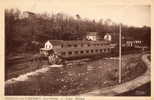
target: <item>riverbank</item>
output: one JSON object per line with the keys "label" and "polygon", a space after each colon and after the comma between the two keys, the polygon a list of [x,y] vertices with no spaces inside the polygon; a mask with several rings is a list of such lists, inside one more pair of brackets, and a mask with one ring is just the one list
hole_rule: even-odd
{"label": "riverbank", "polygon": [[132,91],[137,88],[149,83],[150,81],[150,76],[151,78],[150,72],[151,74],[150,67],[150,61],[148,59],[149,54],[146,54],[141,57],[142,60],[145,64],[147,68],[146,72],[140,76],[130,81],[117,85],[110,87],[100,89],[83,94],[80,95],[84,96],[89,96],[87,95],[94,96],[112,96],[119,95],[124,93],[128,94],[125,92]]}

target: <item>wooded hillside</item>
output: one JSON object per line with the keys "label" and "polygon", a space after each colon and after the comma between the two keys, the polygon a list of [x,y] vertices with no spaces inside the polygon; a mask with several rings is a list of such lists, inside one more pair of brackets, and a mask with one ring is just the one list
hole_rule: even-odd
{"label": "wooded hillside", "polygon": [[[40,14],[36,13],[28,12],[21,13],[20,10],[16,9],[6,9],[5,12],[5,46],[6,54],[8,55],[11,53],[32,52],[38,52],[39,49],[42,45],[42,43],[49,39],[58,40],[82,40],[85,36],[87,32],[98,32],[101,37],[103,37],[105,33],[109,32],[113,36],[113,40],[115,43],[118,39],[119,24],[118,26],[118,24],[109,19],[105,20],[101,19],[98,21],[96,21],[92,19],[83,18],[78,14],[77,14],[73,16],[69,16],[66,14],[60,13],[52,14],[44,13]],[[132,37],[135,39],[139,39],[143,40],[145,45],[150,45],[150,39],[151,35],[150,31],[150,27],[145,26],[141,27],[136,27],[132,26],[122,25],[122,36],[127,36]],[[26,14],[27,16],[24,15]]]}

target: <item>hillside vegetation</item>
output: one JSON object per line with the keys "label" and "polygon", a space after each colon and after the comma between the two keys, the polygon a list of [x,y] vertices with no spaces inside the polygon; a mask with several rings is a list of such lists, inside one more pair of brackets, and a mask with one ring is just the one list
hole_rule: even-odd
{"label": "hillside vegetation", "polygon": [[[111,20],[109,19],[105,20],[101,19],[98,21],[93,20],[95,19],[82,18],[79,14],[73,15],[75,16],[70,16],[66,14],[60,13],[52,14],[54,13],[44,13],[40,14],[38,13],[26,12],[22,13],[20,10],[16,9],[6,9],[5,12],[5,46],[6,56],[12,54],[23,53],[27,52],[26,53],[30,52],[31,53],[38,52],[40,47],[42,47],[44,42],[49,39],[58,40],[83,40],[85,37],[87,32],[98,32],[100,37],[103,37],[105,33],[109,32],[112,36],[114,42],[118,42],[118,40],[119,24],[115,23]],[[124,25],[122,23],[122,36],[127,36],[132,37],[135,39],[139,39],[143,40],[145,45],[149,45],[150,47],[150,27],[146,26],[141,27],[137,27]],[[26,14],[29,16],[24,17],[24,14]]]}

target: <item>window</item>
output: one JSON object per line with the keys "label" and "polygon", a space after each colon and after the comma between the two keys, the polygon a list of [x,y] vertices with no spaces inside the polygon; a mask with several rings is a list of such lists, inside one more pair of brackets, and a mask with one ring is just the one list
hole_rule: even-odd
{"label": "window", "polygon": [[67,53],[70,55],[73,53],[70,51]]}
{"label": "window", "polygon": [[47,50],[49,47],[50,49],[50,45],[46,45]]}
{"label": "window", "polygon": [[63,48],[63,45],[61,45],[61,48]]}
{"label": "window", "polygon": [[93,50],[91,50],[91,53],[93,53]]}
{"label": "window", "polygon": [[104,49],[104,52],[106,52],[106,49]]}
{"label": "window", "polygon": [[100,52],[102,52],[102,49],[100,49]]}
{"label": "window", "polygon": [[78,51],[75,51],[75,54],[78,54]]}
{"label": "window", "polygon": [[65,55],[67,53],[63,52],[62,51],[62,55]]}
{"label": "window", "polygon": [[108,52],[108,48],[106,48],[106,52]]}
{"label": "window", "polygon": [[110,48],[108,48],[108,52],[110,52]]}
{"label": "window", "polygon": [[80,51],[80,53],[83,53],[83,51]]}
{"label": "window", "polygon": [[95,51],[98,52],[97,48]]}
{"label": "window", "polygon": [[68,47],[71,47],[73,45],[68,44]]}
{"label": "window", "polygon": [[77,44],[75,44],[74,47],[77,47]]}
{"label": "window", "polygon": [[86,50],[86,53],[89,53],[89,50]]}

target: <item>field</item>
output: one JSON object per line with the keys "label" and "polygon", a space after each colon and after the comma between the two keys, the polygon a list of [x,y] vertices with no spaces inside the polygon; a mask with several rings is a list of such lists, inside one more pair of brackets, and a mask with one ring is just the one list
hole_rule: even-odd
{"label": "field", "polygon": [[[80,61],[80,63],[71,63],[65,66],[61,67],[49,67],[47,65],[43,65],[37,62],[31,63],[23,63],[17,66],[25,67],[26,64],[29,69],[29,67],[34,70],[42,68],[46,68],[48,67],[48,70],[44,73],[40,73],[34,76],[33,75],[29,76],[27,80],[24,81],[20,80],[11,84],[7,84],[5,87],[5,95],[49,95],[47,96],[55,95],[77,95],[101,88],[111,86],[118,84],[118,58],[115,57],[111,58],[105,58],[94,60]],[[128,55],[122,56],[122,82],[125,82],[131,80],[140,75],[146,70],[146,68],[140,59],[141,54],[135,54],[131,55],[132,54]],[[12,76],[9,79],[16,76],[14,75],[15,76],[10,75]],[[21,71],[19,70],[18,74]],[[45,61],[44,64],[46,63]]]}

